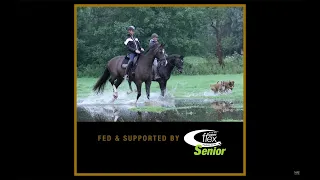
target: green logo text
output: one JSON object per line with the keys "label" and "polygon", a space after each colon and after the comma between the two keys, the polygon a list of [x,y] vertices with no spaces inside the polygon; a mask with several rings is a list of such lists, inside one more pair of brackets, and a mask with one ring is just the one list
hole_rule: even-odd
{"label": "green logo text", "polygon": [[226,148],[222,148],[224,149],[213,147],[215,148],[205,148],[201,149],[202,147],[201,145],[197,145],[196,147],[195,145],[195,150],[194,155],[224,155],[224,154],[226,150]]}

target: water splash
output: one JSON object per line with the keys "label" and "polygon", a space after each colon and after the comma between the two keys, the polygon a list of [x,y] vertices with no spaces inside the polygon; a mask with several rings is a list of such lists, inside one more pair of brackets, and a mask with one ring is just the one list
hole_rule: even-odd
{"label": "water splash", "polygon": [[200,97],[198,96],[203,97],[211,97],[224,96],[224,95],[232,93],[231,91],[226,92],[222,93],[218,92],[219,93],[213,93],[215,92],[208,90],[210,91],[201,91],[203,92],[195,91],[191,92],[185,95],[185,97]]}
{"label": "water splash", "polygon": [[[111,92],[106,92],[102,94],[96,95],[98,94],[91,93],[88,97],[79,99],[78,100],[77,104],[80,105],[88,105],[92,104],[99,105],[109,105],[107,104],[114,105],[123,105],[134,104],[136,100],[137,93],[126,94],[128,93],[120,90],[118,93],[118,99],[113,102],[112,103],[113,97],[113,93]],[[150,100],[146,98],[148,97],[143,93],[142,94],[138,101],[137,105],[140,105],[145,103],[156,102],[165,104],[172,103],[172,100],[174,100],[174,98],[173,94],[168,91],[167,92],[163,98],[160,94],[161,93],[150,93]]]}
{"label": "water splash", "polygon": [[160,91],[152,92],[150,94],[150,101],[146,96],[145,91],[141,92],[141,96],[136,104],[135,104],[137,92],[133,92],[129,94],[127,92],[128,89],[118,89],[118,99],[112,102],[113,98],[113,93],[111,88],[105,90],[103,94],[96,94],[92,92],[90,95],[84,98],[80,98],[77,103],[78,107],[79,113],[84,112],[89,119],[114,119],[115,122],[119,118],[119,114],[126,114],[131,115],[129,109],[139,107],[153,106],[154,107],[164,107],[176,111],[176,114],[179,114],[177,108],[184,106],[192,106],[207,105],[213,102],[215,100],[206,98],[200,99],[194,99],[191,97],[208,96],[217,96],[224,95],[220,93],[216,94],[211,91],[196,91],[189,93],[183,98],[175,98],[174,93],[179,89],[184,87],[188,82],[180,82],[167,88],[166,92],[164,97],[162,97]]}
{"label": "water splash", "polygon": [[102,119],[106,117],[116,117],[115,112],[120,111],[126,111],[131,108],[137,107],[150,106],[155,106],[168,107],[175,108],[175,99],[171,90],[166,92],[163,98],[159,92],[150,93],[150,101],[146,96],[144,92],[143,92],[137,103],[135,104],[137,93],[135,92],[129,94],[125,91],[121,90],[123,91],[118,91],[118,99],[112,102],[113,98],[113,93],[109,91],[98,95],[92,92],[88,97],[84,98],[78,99],[77,106],[90,114],[91,118],[100,115]]}

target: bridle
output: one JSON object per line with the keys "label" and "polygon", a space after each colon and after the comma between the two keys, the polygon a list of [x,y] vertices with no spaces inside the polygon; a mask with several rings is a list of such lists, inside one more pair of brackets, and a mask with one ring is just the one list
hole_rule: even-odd
{"label": "bridle", "polygon": [[[166,58],[164,48],[162,49],[164,56],[164,58],[158,60],[161,61],[159,62],[165,61],[165,66],[166,66],[168,62]],[[154,49],[155,53],[155,54],[159,53],[157,52],[160,51],[159,46],[155,51]]]}
{"label": "bridle", "polygon": [[[178,66],[174,63],[173,65],[170,60],[166,62],[169,62],[167,63],[174,67],[176,66],[176,67]],[[176,59],[178,57],[173,57],[173,59]],[[182,61],[183,63],[183,60],[179,58],[181,62]]]}

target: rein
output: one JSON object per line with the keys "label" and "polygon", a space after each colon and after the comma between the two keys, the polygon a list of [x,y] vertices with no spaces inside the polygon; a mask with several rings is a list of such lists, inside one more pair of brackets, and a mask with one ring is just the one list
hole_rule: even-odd
{"label": "rein", "polygon": [[171,63],[171,59],[174,59],[176,57],[172,57],[167,59],[168,64],[169,64],[174,67],[177,65]]}

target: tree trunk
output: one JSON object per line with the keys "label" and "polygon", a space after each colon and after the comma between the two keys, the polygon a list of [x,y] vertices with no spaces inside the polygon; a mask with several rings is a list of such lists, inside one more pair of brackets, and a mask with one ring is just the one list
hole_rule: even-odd
{"label": "tree trunk", "polygon": [[220,65],[220,67],[221,65],[223,69],[225,65],[223,61],[222,49],[221,40],[221,31],[219,29],[220,25],[220,21],[218,19],[216,22],[216,24],[215,26],[212,21],[211,27],[212,26],[216,33],[216,37],[217,41],[216,46],[216,56],[218,57],[218,61]]}

